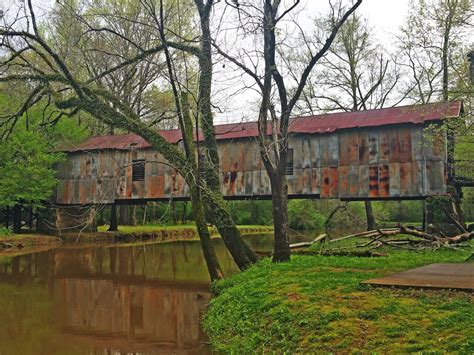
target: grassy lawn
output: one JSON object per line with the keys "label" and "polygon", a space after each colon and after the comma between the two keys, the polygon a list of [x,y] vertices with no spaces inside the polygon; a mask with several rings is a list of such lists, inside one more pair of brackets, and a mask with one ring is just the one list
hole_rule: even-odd
{"label": "grassy lawn", "polygon": [[389,273],[437,262],[461,262],[467,259],[471,252],[441,250],[434,252],[392,251],[389,256],[374,258],[307,256],[293,256],[290,263],[272,264],[269,259],[263,260],[247,271],[213,285],[219,295],[212,300],[203,324],[212,344],[217,351],[243,353],[275,351],[279,353],[286,352],[387,352],[391,353],[418,352],[453,352],[470,354],[474,352],[474,294],[464,292],[385,288],[377,288],[360,284],[360,281]]}

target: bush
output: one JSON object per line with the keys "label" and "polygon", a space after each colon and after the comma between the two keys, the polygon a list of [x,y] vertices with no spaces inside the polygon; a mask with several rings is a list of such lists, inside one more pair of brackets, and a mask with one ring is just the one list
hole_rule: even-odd
{"label": "bush", "polygon": [[289,224],[290,228],[297,230],[321,230],[324,226],[326,218],[325,216],[317,211],[314,201],[310,200],[290,200],[288,206],[288,210]]}
{"label": "bush", "polygon": [[12,230],[9,228],[4,227],[0,227],[0,236],[9,236],[13,234]]}

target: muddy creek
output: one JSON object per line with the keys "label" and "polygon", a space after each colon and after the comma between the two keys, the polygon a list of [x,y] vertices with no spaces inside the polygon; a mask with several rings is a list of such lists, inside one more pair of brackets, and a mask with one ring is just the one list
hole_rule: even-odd
{"label": "muddy creek", "polygon": [[[68,245],[46,251],[11,257],[0,257],[0,355],[19,354],[157,354],[181,353],[206,354],[211,350],[206,343],[206,337],[200,326],[200,319],[211,296],[207,270],[198,241],[181,242],[102,246],[98,245]],[[214,240],[221,265],[226,275],[237,273],[237,269],[221,240]],[[272,235],[254,235],[245,237],[247,243],[256,250],[269,251],[272,247]]]}

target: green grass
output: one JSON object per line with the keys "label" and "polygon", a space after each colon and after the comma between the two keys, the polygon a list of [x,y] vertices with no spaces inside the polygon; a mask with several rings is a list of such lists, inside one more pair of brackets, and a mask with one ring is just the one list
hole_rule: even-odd
{"label": "green grass", "polygon": [[376,288],[359,284],[363,280],[393,272],[436,262],[463,262],[471,252],[440,250],[435,252],[393,252],[387,257],[372,258],[307,256],[293,256],[290,263],[272,264],[267,258],[245,272],[215,284],[213,288],[219,295],[212,300],[203,321],[204,327],[214,348],[220,352],[248,353],[255,352],[379,352],[383,353],[428,352],[474,353],[474,296],[464,292],[385,288]]}

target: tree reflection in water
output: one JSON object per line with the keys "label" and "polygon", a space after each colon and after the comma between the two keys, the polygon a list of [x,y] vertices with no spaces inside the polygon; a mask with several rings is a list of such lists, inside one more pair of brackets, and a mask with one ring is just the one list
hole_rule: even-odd
{"label": "tree reflection in water", "polygon": [[[170,243],[123,246],[110,246],[64,247],[48,251],[0,259],[0,302],[3,308],[0,317],[0,353],[11,354],[45,353],[49,354],[116,353],[205,353],[209,351],[205,346],[205,335],[201,332],[199,319],[210,297],[208,275],[198,242],[175,242]],[[238,271],[220,240],[214,240],[222,266],[227,276]]]}

